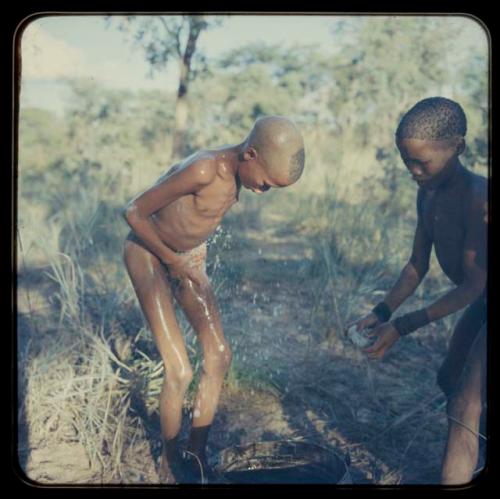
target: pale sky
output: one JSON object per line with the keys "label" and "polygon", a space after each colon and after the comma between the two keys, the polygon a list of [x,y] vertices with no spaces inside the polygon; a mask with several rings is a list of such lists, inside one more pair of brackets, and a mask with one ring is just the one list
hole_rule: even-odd
{"label": "pale sky", "polygon": [[[162,89],[175,90],[178,76],[176,66],[172,64],[166,70],[149,77],[149,67],[140,49],[133,50],[122,33],[116,29],[116,24],[107,29],[104,16],[54,16],[39,18],[29,24],[22,36],[22,68],[23,72],[21,106],[36,106],[62,113],[67,97],[62,79],[78,77],[95,81],[111,88],[144,89]],[[329,53],[339,49],[332,33],[332,27],[343,17],[326,15],[295,15],[291,16],[251,15],[235,15],[226,17],[223,26],[201,33],[197,46],[209,57],[219,57],[224,51],[255,42],[290,46],[296,44],[317,44],[323,53]],[[471,19],[453,16],[449,21],[460,23],[464,26],[462,39],[458,43],[486,46],[486,36],[480,26]]]}

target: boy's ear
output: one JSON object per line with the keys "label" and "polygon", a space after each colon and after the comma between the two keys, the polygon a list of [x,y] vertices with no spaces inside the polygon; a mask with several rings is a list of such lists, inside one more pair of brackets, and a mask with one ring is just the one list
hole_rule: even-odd
{"label": "boy's ear", "polygon": [[465,148],[465,139],[462,137],[460,137],[457,142],[456,145],[456,147],[457,155],[461,155],[464,152]]}
{"label": "boy's ear", "polygon": [[258,154],[255,148],[253,147],[249,147],[244,151],[243,155],[243,159],[246,161],[253,160],[257,158]]}

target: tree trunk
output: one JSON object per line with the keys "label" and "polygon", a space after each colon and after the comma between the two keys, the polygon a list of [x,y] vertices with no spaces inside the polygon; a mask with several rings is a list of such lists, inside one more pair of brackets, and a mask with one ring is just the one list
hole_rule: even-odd
{"label": "tree trunk", "polygon": [[189,71],[189,67],[185,64],[184,60],[181,60],[180,65],[180,79],[175,109],[175,118],[173,139],[172,148],[172,159],[175,160],[183,157],[186,153],[186,143],[187,125],[188,111],[187,94]]}
{"label": "tree trunk", "polygon": [[187,154],[187,126],[189,110],[188,108],[187,95],[191,69],[191,61],[196,49],[196,43],[203,26],[199,19],[192,17],[189,21],[189,34],[185,50],[180,62],[180,78],[177,96],[175,112],[175,128],[173,136],[172,153],[172,160],[179,159]]}

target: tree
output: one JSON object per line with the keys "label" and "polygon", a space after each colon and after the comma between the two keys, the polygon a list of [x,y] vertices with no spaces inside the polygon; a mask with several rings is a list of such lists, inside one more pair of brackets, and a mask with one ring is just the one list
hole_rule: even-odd
{"label": "tree", "polygon": [[188,95],[189,85],[199,72],[205,71],[207,67],[204,55],[197,50],[197,42],[201,33],[205,30],[222,24],[222,17],[209,17],[201,15],[177,15],[175,16],[128,16],[119,24],[119,29],[128,34],[132,34],[136,45],[140,45],[145,52],[146,59],[150,63],[152,72],[164,69],[170,60],[176,60],[179,66],[179,82],[175,106],[175,116],[171,157],[175,159],[184,156],[187,152],[187,142],[186,137],[188,118]]}
{"label": "tree", "polygon": [[319,118],[325,105],[320,100],[322,89],[330,82],[330,75],[326,70],[328,58],[313,46],[295,46],[291,48],[257,42],[238,48],[230,49],[212,62],[211,66],[213,74],[200,75],[191,87],[191,101],[194,113],[189,129],[190,143],[198,147],[216,146],[226,143],[235,143],[244,139],[256,119],[264,115],[279,114],[291,118],[304,130],[308,128],[317,128]]}
{"label": "tree", "polygon": [[[450,84],[453,80],[457,51],[455,45],[460,37],[460,30],[445,17],[375,17],[356,19],[346,19],[332,34],[342,49],[332,60],[332,80],[328,109],[337,122],[336,133],[339,138],[339,147],[370,151],[371,160],[361,166],[369,178],[364,184],[371,193],[376,176],[382,180],[384,187],[382,196],[391,206],[406,205],[414,195],[411,185],[402,174],[403,168],[394,141],[394,132],[401,117],[410,107],[423,98],[440,95],[458,99]],[[333,70],[344,60],[357,60],[358,64],[338,70]]]}

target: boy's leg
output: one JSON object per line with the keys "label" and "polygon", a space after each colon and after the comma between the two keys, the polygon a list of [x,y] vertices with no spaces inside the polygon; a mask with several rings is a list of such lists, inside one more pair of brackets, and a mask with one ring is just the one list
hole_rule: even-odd
{"label": "boy's leg", "polygon": [[223,334],[219,311],[213,291],[204,269],[204,265],[196,265],[199,269],[201,284],[195,284],[189,280],[181,280],[175,288],[175,296],[190,323],[197,334],[203,349],[203,359],[201,376],[193,410],[193,421],[189,444],[189,451],[197,456],[202,464],[206,465],[206,457],[205,452],[208,433],[216,411],[224,378],[230,366],[232,354],[229,346]]}
{"label": "boy's leg", "polygon": [[469,354],[456,391],[449,399],[447,410],[449,421],[449,429],[442,469],[442,484],[464,484],[469,482],[472,478],[478,459],[479,436],[480,420],[485,393],[486,381],[486,326],[484,326],[476,338]]}
{"label": "boy's leg", "polygon": [[437,378],[437,384],[448,398],[454,391],[465,365],[466,360],[476,336],[486,320],[486,307],[484,297],[482,296],[469,306],[463,314],[458,322],[452,335],[445,360],[439,370]]}
{"label": "boy's leg", "polygon": [[182,406],[185,393],[192,379],[192,371],[179,326],[176,319],[170,287],[166,278],[165,270],[158,258],[134,240],[129,238],[125,243],[124,254],[125,263],[143,312],[153,333],[156,345],[163,361],[165,370],[165,375],[160,397],[160,418],[163,443],[162,464],[162,472],[166,481],[170,480],[168,475],[172,475],[170,467],[175,467],[180,455],[177,448],[176,439],[181,426],[182,412]]}

